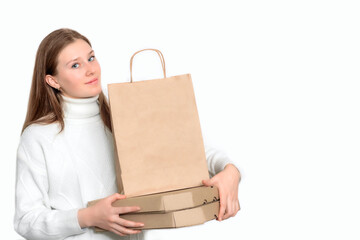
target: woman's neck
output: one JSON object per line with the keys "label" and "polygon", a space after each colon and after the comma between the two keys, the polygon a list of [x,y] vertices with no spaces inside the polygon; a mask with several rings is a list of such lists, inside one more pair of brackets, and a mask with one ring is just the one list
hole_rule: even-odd
{"label": "woman's neck", "polygon": [[63,99],[63,104],[64,118],[67,119],[84,119],[93,117],[100,114],[100,112],[98,100],[99,95],[93,96],[95,97],[85,98],[78,98],[80,99],[68,97],[61,95]]}

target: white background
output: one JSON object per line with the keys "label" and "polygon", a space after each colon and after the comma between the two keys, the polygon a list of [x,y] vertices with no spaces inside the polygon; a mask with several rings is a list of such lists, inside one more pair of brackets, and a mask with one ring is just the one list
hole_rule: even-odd
{"label": "white background", "polygon": [[[145,48],[157,48],[165,55],[168,76],[191,73],[204,137],[216,147],[225,151],[241,168],[243,177],[239,189],[241,210],[236,217],[222,222],[214,221],[185,230],[178,230],[178,238],[196,238],[188,233],[197,234],[199,239],[360,239],[360,177],[359,172],[360,150],[360,93],[360,9],[357,1],[306,0],[298,1],[275,0],[229,1],[100,1],[64,1],[9,1],[0,3],[0,39],[1,123],[0,127],[1,153],[0,188],[2,192],[0,203],[2,239],[22,239],[13,231],[14,195],[16,152],[21,130],[25,117],[36,50],[42,39],[53,30],[63,27],[75,29],[90,39],[102,68],[102,83],[105,93],[107,83],[129,81],[129,59],[135,51]],[[134,59],[134,80],[141,80],[162,77],[161,69],[157,54],[145,51]]]}

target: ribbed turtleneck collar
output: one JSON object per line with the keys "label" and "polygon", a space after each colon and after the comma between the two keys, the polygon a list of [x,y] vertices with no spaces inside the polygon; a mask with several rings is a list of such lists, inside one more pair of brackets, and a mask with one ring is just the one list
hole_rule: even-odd
{"label": "ribbed turtleneck collar", "polygon": [[69,119],[87,119],[92,118],[100,114],[99,104],[98,103],[98,99],[99,95],[93,96],[95,97],[77,99],[68,97],[62,95],[63,100],[63,104],[64,118]]}

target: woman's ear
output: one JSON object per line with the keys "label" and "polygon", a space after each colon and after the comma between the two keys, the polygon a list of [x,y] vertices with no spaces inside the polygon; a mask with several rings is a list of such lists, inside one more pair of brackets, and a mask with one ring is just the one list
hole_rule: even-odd
{"label": "woman's ear", "polygon": [[60,87],[60,86],[56,78],[57,77],[55,77],[51,75],[46,75],[45,78],[46,83],[52,87],[56,89],[59,89]]}

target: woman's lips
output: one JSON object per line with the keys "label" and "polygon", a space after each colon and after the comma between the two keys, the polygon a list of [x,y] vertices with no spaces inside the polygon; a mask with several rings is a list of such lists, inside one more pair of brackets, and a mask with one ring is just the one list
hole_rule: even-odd
{"label": "woman's lips", "polygon": [[93,84],[97,83],[98,79],[96,78],[86,83],[87,84]]}

